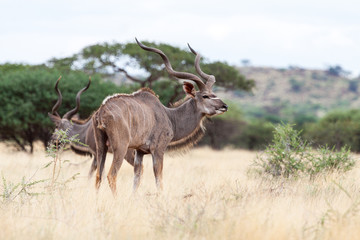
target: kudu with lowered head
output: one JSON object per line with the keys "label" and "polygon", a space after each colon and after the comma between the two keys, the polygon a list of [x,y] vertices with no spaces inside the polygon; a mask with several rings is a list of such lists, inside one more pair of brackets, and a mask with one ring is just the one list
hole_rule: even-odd
{"label": "kudu with lowered head", "polygon": [[205,117],[209,117],[221,114],[227,111],[227,105],[213,93],[212,87],[215,82],[215,77],[204,73],[200,67],[200,55],[192,49],[192,52],[196,55],[195,62],[196,71],[207,82],[205,83],[196,75],[191,73],[174,71],[168,58],[161,50],[145,46],[136,39],[137,43],[142,49],[159,54],[163,60],[168,73],[172,76],[181,79],[193,80],[200,90],[196,91],[194,85],[190,82],[184,81],[183,88],[188,97],[181,105],[173,108],[167,108],[162,104],[152,90],[148,89],[142,89],[132,94],[117,94],[106,98],[99,109],[93,116],[93,121],[95,132],[96,148],[98,165],[96,177],[96,188],[100,186],[105,160],[105,156],[107,147],[106,142],[109,141],[114,153],[113,160],[107,177],[112,191],[116,195],[116,181],[117,173],[121,166],[124,157],[128,148],[136,149],[134,165],[134,178],[133,189],[136,191],[140,183],[143,167],[142,163],[144,154],[151,154],[153,162],[153,169],[157,186],[160,191],[163,187],[162,180],[163,161],[164,153],[167,148],[182,144],[187,141],[191,141],[196,134],[202,130],[202,122]]}
{"label": "kudu with lowered head", "polygon": [[[96,151],[96,145],[94,137],[94,130],[92,121],[91,117],[84,121],[78,120],[73,119],[73,116],[79,111],[80,105],[80,95],[84,92],[89,88],[91,81],[90,77],[87,86],[82,89],[77,93],[76,98],[76,107],[65,114],[61,118],[57,111],[62,103],[62,95],[58,87],[61,78],[60,76],[55,85],[55,90],[57,93],[58,97],[57,101],[53,107],[51,113],[47,113],[52,121],[56,125],[56,129],[60,130],[67,131],[67,136],[70,137],[76,135],[80,142],[86,145],[86,146],[74,143],[71,144],[71,149],[77,154],[94,156],[94,157],[89,173],[89,177],[91,177],[92,173],[96,170],[97,166]],[[131,165],[133,165],[134,159],[134,150],[129,149],[126,153],[125,158]],[[51,138],[52,140],[56,140],[57,137],[54,133]]]}

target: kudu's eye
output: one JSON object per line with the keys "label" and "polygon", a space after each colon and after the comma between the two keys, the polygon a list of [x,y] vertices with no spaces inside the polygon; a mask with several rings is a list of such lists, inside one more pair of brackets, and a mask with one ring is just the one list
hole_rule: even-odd
{"label": "kudu's eye", "polygon": [[210,97],[206,95],[201,96],[205,99],[209,99]]}

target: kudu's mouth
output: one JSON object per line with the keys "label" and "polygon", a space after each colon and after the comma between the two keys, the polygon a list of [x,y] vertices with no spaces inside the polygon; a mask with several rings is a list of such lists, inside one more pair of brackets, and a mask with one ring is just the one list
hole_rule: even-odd
{"label": "kudu's mouth", "polygon": [[224,112],[228,111],[228,107],[225,103],[219,110],[223,112]]}
{"label": "kudu's mouth", "polygon": [[216,110],[216,115],[219,115],[224,113],[228,111],[228,107],[225,103],[222,107]]}

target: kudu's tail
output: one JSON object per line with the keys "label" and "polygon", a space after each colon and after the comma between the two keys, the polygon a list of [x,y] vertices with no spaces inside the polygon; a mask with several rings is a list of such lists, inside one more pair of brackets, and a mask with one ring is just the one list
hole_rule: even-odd
{"label": "kudu's tail", "polygon": [[104,111],[102,107],[100,107],[97,112],[96,111],[94,115],[93,116],[93,122],[94,130],[99,129],[101,130],[105,130],[106,126],[106,125],[103,120],[102,118],[103,114]]}

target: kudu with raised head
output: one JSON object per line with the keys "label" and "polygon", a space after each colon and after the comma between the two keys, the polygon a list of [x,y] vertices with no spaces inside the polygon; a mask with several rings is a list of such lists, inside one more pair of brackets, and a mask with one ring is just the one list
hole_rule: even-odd
{"label": "kudu with raised head", "polygon": [[145,50],[159,54],[163,60],[167,70],[170,75],[180,79],[193,80],[200,90],[196,91],[194,85],[188,81],[184,81],[183,88],[188,97],[181,105],[173,108],[167,108],[162,104],[152,90],[148,89],[142,89],[132,94],[117,94],[109,97],[104,100],[101,106],[93,116],[93,122],[95,131],[95,135],[98,166],[96,177],[96,188],[100,186],[105,160],[105,156],[107,147],[106,142],[109,141],[114,153],[112,164],[107,177],[112,191],[116,195],[116,181],[117,173],[121,166],[124,157],[128,148],[136,149],[134,165],[134,180],[133,187],[135,192],[139,185],[143,169],[142,163],[144,154],[151,154],[153,162],[153,169],[157,186],[160,191],[163,187],[162,180],[163,158],[165,150],[170,147],[175,147],[193,139],[202,129],[202,122],[205,117],[209,117],[221,114],[227,111],[227,105],[213,93],[212,87],[215,82],[215,77],[204,73],[200,68],[200,56],[192,48],[192,52],[196,55],[195,62],[196,71],[207,82],[205,83],[196,75],[191,73],[174,71],[168,58],[161,50],[145,46],[136,39],[139,46]]}
{"label": "kudu with raised head", "polygon": [[[96,145],[94,135],[93,120],[91,116],[86,120],[76,120],[72,117],[79,111],[80,105],[80,97],[82,93],[86,91],[89,88],[91,81],[90,77],[87,86],[82,89],[77,93],[76,98],[76,107],[65,114],[61,118],[57,111],[62,103],[62,95],[58,87],[59,82],[61,78],[60,76],[55,85],[55,90],[57,93],[58,97],[57,101],[53,107],[51,113],[47,113],[52,121],[56,125],[56,129],[60,130],[67,131],[67,136],[70,137],[76,135],[80,142],[86,145],[86,146],[78,144],[72,143],[70,148],[77,154],[94,156],[91,167],[89,173],[89,179],[97,168],[96,149]],[[129,149],[126,153],[125,157],[126,161],[133,165],[134,159],[134,150]],[[52,140],[56,140],[57,137],[54,133],[51,138]]]}

